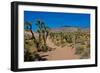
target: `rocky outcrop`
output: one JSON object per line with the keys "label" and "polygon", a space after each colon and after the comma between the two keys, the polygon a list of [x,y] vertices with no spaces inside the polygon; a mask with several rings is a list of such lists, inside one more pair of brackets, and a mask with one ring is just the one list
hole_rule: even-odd
{"label": "rocky outcrop", "polygon": [[32,35],[30,31],[24,31],[24,39],[27,40],[31,39],[32,37]]}

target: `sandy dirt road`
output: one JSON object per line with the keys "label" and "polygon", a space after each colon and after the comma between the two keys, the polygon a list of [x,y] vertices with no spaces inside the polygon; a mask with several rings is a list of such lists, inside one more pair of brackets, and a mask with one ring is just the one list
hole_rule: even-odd
{"label": "sandy dirt road", "polygon": [[42,55],[46,55],[45,58],[47,58],[49,60],[69,60],[74,59],[78,59],[80,58],[76,55],[75,54],[75,49],[70,47],[64,46],[66,47],[58,47],[53,44],[48,38],[47,41],[47,45],[51,47],[51,48],[55,48],[56,49],[48,52],[42,53]]}

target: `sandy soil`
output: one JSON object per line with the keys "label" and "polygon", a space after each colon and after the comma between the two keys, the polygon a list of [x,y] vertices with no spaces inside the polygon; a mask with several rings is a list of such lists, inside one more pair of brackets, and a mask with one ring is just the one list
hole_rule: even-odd
{"label": "sandy soil", "polygon": [[63,47],[58,47],[53,44],[48,38],[47,41],[47,45],[51,47],[51,48],[55,48],[56,49],[45,53],[41,53],[41,55],[45,55],[45,59],[46,58],[49,60],[68,60],[75,59],[79,59],[79,57],[78,56],[73,53],[75,53],[75,49],[73,48],[69,48],[71,47],[66,46],[62,48]]}

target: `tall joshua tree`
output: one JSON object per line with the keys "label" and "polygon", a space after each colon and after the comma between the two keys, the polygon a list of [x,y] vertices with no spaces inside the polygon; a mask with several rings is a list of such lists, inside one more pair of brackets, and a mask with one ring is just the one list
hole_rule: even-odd
{"label": "tall joshua tree", "polygon": [[26,29],[30,31],[32,35],[32,38],[30,39],[34,39],[34,43],[35,43],[38,51],[42,50],[43,51],[47,51],[48,47],[46,43],[47,38],[49,33],[49,29],[46,25],[42,20],[38,19],[38,21],[37,19],[35,23],[38,28],[37,29],[38,35],[39,33],[39,37],[40,38],[36,39],[33,32],[32,31],[32,22],[25,22]]}
{"label": "tall joshua tree", "polygon": [[46,25],[42,20],[38,19],[37,21],[36,19],[36,24],[38,27],[37,31],[39,34],[39,45],[40,49],[46,51],[48,48],[46,44],[46,42],[48,35],[49,32],[47,26]]}
{"label": "tall joshua tree", "polygon": [[29,30],[31,32],[32,36],[31,40],[32,39],[33,39],[36,46],[37,48],[38,46],[38,42],[35,37],[33,32],[32,31],[32,22],[29,22],[27,21],[23,24],[26,26],[26,30]]}

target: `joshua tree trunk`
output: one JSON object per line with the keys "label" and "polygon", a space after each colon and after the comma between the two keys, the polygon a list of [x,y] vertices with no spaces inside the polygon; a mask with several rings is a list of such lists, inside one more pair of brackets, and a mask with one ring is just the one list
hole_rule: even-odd
{"label": "joshua tree trunk", "polygon": [[36,42],[36,39],[33,32],[32,31],[31,29],[30,31],[32,35],[32,38],[30,39],[34,39]]}

